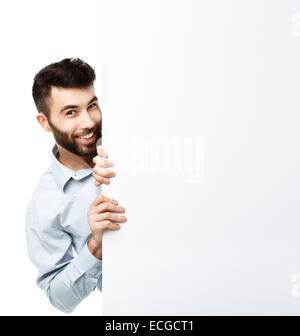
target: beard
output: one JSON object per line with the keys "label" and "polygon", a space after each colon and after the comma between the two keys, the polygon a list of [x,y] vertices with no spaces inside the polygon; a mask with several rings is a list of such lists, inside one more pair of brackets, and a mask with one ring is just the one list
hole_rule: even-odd
{"label": "beard", "polygon": [[71,139],[68,133],[63,132],[55,126],[52,123],[49,118],[48,122],[50,126],[54,136],[56,143],[68,151],[75,154],[80,156],[84,156],[93,157],[97,155],[96,143],[98,139],[102,137],[102,120],[91,129],[85,132],[85,134],[94,133],[95,137],[95,141],[91,143],[87,144],[78,143],[76,140],[77,136],[71,135]]}

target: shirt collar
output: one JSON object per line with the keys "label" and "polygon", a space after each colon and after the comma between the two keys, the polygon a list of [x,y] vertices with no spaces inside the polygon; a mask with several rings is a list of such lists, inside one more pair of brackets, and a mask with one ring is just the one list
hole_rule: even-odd
{"label": "shirt collar", "polygon": [[87,168],[76,171],[73,170],[67,167],[60,163],[58,159],[59,157],[59,153],[58,148],[56,143],[55,143],[52,149],[52,170],[53,176],[56,182],[62,191],[64,191],[64,187],[68,181],[72,178],[75,180],[80,180],[87,176],[91,174],[93,170],[92,168]]}

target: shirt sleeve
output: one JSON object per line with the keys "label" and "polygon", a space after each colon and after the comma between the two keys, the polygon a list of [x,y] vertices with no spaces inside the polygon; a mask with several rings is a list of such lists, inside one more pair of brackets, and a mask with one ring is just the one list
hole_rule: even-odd
{"label": "shirt sleeve", "polygon": [[86,241],[84,246],[75,258],[73,255],[71,236],[59,225],[55,223],[46,227],[42,227],[36,217],[32,214],[26,213],[26,232],[27,246],[29,257],[32,262],[38,269],[37,285],[46,292],[48,299],[54,307],[64,312],[69,313],[73,311],[77,305],[93,291],[97,285],[100,277],[102,277],[102,260],[97,259],[89,250]]}

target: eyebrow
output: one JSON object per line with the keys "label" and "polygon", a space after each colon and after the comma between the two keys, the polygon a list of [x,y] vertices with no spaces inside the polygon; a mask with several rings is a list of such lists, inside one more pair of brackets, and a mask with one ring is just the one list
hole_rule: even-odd
{"label": "eyebrow", "polygon": [[[60,114],[61,113],[68,109],[73,108],[77,108],[80,106],[76,105],[66,105],[60,110]],[[91,104],[93,102],[98,100],[98,99],[95,95],[88,103],[87,105]]]}

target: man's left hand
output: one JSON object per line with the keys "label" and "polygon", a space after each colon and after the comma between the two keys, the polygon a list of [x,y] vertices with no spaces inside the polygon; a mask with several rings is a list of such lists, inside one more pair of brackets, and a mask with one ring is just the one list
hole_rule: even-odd
{"label": "man's left hand", "polygon": [[116,175],[115,172],[107,169],[105,169],[111,167],[115,164],[111,161],[103,159],[108,157],[107,153],[103,150],[102,146],[101,145],[97,147],[97,153],[98,155],[93,158],[93,162],[95,163],[95,167],[94,165],[93,170],[92,176],[93,175],[95,179],[95,185],[98,186],[102,184],[102,183],[109,184],[109,179],[110,177],[114,177]]}

